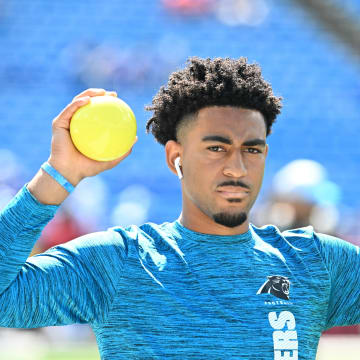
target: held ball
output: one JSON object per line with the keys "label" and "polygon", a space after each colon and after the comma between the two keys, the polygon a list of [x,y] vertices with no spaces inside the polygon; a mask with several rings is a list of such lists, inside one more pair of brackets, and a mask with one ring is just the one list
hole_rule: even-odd
{"label": "held ball", "polygon": [[129,151],[135,139],[137,129],[135,116],[130,107],[123,101],[115,96],[100,96],[92,97],[89,103],[76,111],[71,120],[70,127],[70,134],[75,147],[84,155],[92,159],[100,161],[110,161],[120,157]]}

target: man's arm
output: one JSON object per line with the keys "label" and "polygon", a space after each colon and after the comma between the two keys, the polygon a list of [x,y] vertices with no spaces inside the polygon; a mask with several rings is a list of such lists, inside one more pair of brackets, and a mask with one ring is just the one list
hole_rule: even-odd
{"label": "man's arm", "polygon": [[[42,230],[55,214],[57,207],[68,195],[65,189],[43,170],[39,170],[35,177],[23,188],[0,214],[0,326],[9,326],[32,327],[68,323],[74,321],[84,322],[95,320],[95,312],[81,311],[75,306],[82,306],[87,300],[92,301],[93,307],[97,303],[95,295],[90,292],[95,289],[86,283],[86,279],[91,277],[92,267],[84,263],[92,258],[86,256],[81,260],[74,256],[64,247],[65,254],[59,254],[60,258],[48,253],[26,260]],[[91,96],[116,95],[100,89],[89,89],[75,97],[72,102],[54,120],[52,126],[52,137],[51,152],[48,162],[75,187],[86,176],[93,176],[101,172],[114,167],[123,159],[130,154],[131,150],[120,158],[113,161],[101,162],[90,159],[78,152],[72,143],[69,130],[71,118],[77,109],[88,103]],[[60,310],[62,315],[57,318],[55,312]],[[74,250],[80,257],[83,252]],[[111,291],[107,289],[104,294],[110,295]],[[98,261],[98,268],[104,266]],[[91,242],[95,246],[95,239]],[[62,294],[65,300],[61,301]],[[99,281],[105,280],[98,277]]]}
{"label": "man's arm", "polygon": [[54,216],[58,207],[54,205],[42,205],[32,196],[25,185],[6,207],[0,212],[0,294],[14,281],[22,266],[28,257],[43,228]]}
{"label": "man's arm", "polygon": [[126,256],[125,246],[121,235],[117,232],[111,230],[107,231],[89,234],[50,249],[44,253],[29,258],[21,267],[15,279],[0,296],[0,326],[4,327],[25,328],[34,328],[46,326],[65,325],[76,323],[100,323],[105,321],[120,281]]}

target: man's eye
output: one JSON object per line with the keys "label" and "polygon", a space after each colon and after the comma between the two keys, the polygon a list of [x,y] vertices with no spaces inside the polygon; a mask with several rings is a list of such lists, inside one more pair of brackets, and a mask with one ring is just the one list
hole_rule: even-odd
{"label": "man's eye", "polygon": [[247,148],[246,151],[252,154],[259,154],[263,152],[259,149],[257,148]]}
{"label": "man's eye", "polygon": [[207,148],[209,150],[213,152],[218,152],[225,151],[223,147],[219,146],[211,146]]}

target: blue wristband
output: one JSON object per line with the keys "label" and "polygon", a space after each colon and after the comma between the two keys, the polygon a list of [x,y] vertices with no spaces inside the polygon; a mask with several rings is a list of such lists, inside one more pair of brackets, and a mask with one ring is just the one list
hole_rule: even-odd
{"label": "blue wristband", "polygon": [[47,162],[45,162],[41,165],[41,169],[42,169],[46,172],[55,180],[62,186],[64,187],[67,192],[71,193],[74,189],[75,187],[70,183],[69,183],[67,179],[63,177],[60,173]]}

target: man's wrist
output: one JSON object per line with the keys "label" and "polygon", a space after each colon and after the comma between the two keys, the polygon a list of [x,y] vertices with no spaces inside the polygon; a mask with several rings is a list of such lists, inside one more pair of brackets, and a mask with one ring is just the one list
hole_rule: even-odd
{"label": "man's wrist", "polygon": [[84,177],[76,172],[76,169],[69,169],[65,166],[63,166],[57,162],[55,161],[50,157],[47,162],[47,163],[66,179],[73,187],[76,187]]}
{"label": "man's wrist", "polygon": [[41,203],[45,205],[59,205],[68,197],[69,193],[65,188],[43,169],[40,169],[33,179],[28,183],[27,188],[32,195]]}
{"label": "man's wrist", "polygon": [[75,188],[66,178],[53,167],[47,162],[45,162],[41,165],[41,169],[45,171],[47,173],[56,181],[69,193],[71,193]]}

